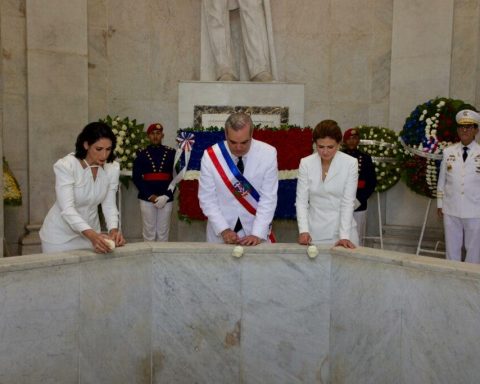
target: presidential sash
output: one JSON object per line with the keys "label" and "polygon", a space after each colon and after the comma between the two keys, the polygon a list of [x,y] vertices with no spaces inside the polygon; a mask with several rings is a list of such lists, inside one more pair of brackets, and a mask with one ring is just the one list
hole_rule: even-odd
{"label": "presidential sash", "polygon": [[[256,210],[260,197],[258,192],[239,170],[228,152],[223,141],[220,141],[216,146],[212,146],[207,149],[207,153],[219,175],[227,188],[242,206],[252,215],[256,215]],[[272,243],[276,241],[271,230],[268,237]],[[226,167],[222,165],[221,160],[224,160]]]}

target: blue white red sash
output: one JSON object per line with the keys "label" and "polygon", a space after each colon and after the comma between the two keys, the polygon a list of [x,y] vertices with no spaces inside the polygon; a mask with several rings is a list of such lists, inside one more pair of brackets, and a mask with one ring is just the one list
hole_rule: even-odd
{"label": "blue white red sash", "polygon": [[[208,148],[207,152],[214,166],[225,185],[241,205],[252,215],[256,215],[256,210],[260,197],[259,193],[247,179],[240,172],[227,150],[223,141],[214,146]],[[269,238],[271,242],[275,242],[274,234],[270,231]]]}

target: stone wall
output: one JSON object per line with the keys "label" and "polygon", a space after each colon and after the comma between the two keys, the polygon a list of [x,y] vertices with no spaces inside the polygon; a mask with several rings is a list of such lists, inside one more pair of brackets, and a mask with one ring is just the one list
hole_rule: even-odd
{"label": "stone wall", "polygon": [[474,383],[480,380],[477,361],[480,351],[477,338],[480,327],[477,320],[480,300],[480,266],[363,248],[353,251],[321,248],[317,259],[308,259],[304,247],[292,244],[263,245],[247,248],[242,258],[232,258],[232,246],[191,243],[141,243],[120,248],[108,255],[97,255],[88,251],[7,258],[0,260],[0,382],[123,383],[378,383]]}

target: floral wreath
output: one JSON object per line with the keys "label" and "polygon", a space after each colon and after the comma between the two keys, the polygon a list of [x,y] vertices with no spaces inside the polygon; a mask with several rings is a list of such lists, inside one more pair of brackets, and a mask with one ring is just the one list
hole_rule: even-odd
{"label": "floral wreath", "polygon": [[377,183],[375,192],[384,192],[391,188],[400,180],[402,165],[404,161],[404,151],[402,147],[399,143],[397,134],[392,130],[388,128],[373,126],[359,126],[355,128],[359,131],[360,139],[359,148],[362,152],[369,154],[372,158],[375,168]]}
{"label": "floral wreath", "polygon": [[460,100],[441,97],[437,97],[417,106],[406,120],[402,130],[399,134],[401,143],[408,154],[402,174],[402,178],[410,189],[417,193],[430,198],[436,198],[436,191],[439,171],[443,150],[448,146],[458,141],[455,116],[461,109],[469,109],[476,110],[473,106]]}
{"label": "floral wreath", "polygon": [[3,156],[3,174],[4,192],[3,197],[5,205],[14,206],[20,206],[22,203],[22,196],[20,187],[18,183],[8,165],[8,163]]}
{"label": "floral wreath", "polygon": [[[279,128],[255,127],[253,134],[254,138],[272,145],[277,149],[279,174],[279,184],[278,201],[275,215],[275,219],[292,219],[296,218],[295,207],[295,196],[298,171],[300,159],[311,154],[313,149],[312,144],[312,131],[309,127],[303,128],[296,126],[284,125]],[[211,127],[185,128],[178,131],[178,135],[194,134],[195,142],[184,178],[180,184],[179,203],[179,218],[186,221],[195,220],[204,220],[205,218],[198,202],[198,181],[200,173],[201,158],[205,149],[225,138],[224,128],[212,126]],[[185,159],[181,158],[181,167],[185,167]]]}
{"label": "floral wreath", "polygon": [[127,117],[123,118],[123,119],[117,116],[113,118],[108,115],[105,119],[100,119],[100,121],[108,125],[116,137],[117,142],[114,151],[114,153],[120,165],[121,170],[131,171],[133,167],[133,162],[136,157],[137,150],[144,148],[148,143],[147,135],[144,130],[144,124],[137,124],[135,119],[131,120]]}

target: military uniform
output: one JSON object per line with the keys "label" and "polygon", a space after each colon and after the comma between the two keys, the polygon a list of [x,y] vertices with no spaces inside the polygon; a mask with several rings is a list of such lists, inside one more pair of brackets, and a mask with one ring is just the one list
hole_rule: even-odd
{"label": "military uniform", "polygon": [[[143,236],[145,241],[168,241],[170,218],[173,204],[173,192],[168,189],[169,185],[173,178],[173,173],[175,153],[175,149],[162,145],[151,145],[146,148],[138,152],[133,165],[133,181],[137,188],[143,222]],[[162,208],[158,208],[148,199],[153,195],[160,196],[164,195],[168,196],[168,203]]]}
{"label": "military uniform", "polygon": [[480,145],[473,139],[478,131],[478,125],[480,121],[480,115],[474,111],[468,110],[461,110],[456,117],[458,128],[457,133],[462,141],[444,149],[437,186],[437,206],[443,215],[447,259],[461,261],[461,250],[463,244],[466,250],[465,262],[480,263]]}
{"label": "military uniform", "polygon": [[443,160],[441,165],[437,188],[437,206],[443,210],[447,259],[460,261],[462,244],[465,236],[465,247],[467,251],[465,262],[480,263],[480,146],[475,141],[468,145],[468,156],[464,162],[462,158],[463,152],[463,145],[458,143],[446,148],[443,153]]}

